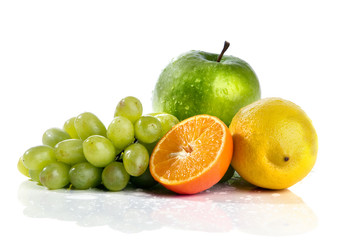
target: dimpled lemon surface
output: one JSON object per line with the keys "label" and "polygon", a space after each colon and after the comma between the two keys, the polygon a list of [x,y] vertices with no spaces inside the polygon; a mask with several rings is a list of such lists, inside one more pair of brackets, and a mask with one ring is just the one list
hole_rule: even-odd
{"label": "dimpled lemon surface", "polygon": [[315,164],[318,147],[318,141],[316,132],[311,121],[304,111],[297,105],[289,101],[278,98],[266,98],[257,101],[239,110],[231,122],[230,127],[234,142],[234,153],[231,165],[244,179],[253,184],[260,187],[272,189],[282,189],[290,187],[304,178],[311,170]]}

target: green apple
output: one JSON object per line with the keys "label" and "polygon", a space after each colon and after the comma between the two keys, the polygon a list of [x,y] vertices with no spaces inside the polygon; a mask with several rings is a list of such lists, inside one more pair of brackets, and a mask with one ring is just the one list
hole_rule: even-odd
{"label": "green apple", "polygon": [[223,51],[219,54],[193,50],[183,54],[171,61],[167,67],[162,72],[156,84],[153,94],[153,110],[156,112],[165,112],[174,115],[181,121],[194,115],[205,114],[216,116],[229,126],[233,116],[237,113],[240,108],[253,102],[259,99],[261,95],[259,81],[254,71],[248,63],[236,57],[223,55],[229,46],[229,42],[225,42]]}

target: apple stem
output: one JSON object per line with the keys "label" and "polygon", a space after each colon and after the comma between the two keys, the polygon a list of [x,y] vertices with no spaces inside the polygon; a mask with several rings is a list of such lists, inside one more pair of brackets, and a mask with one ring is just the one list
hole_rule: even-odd
{"label": "apple stem", "polygon": [[224,42],[224,46],[221,53],[219,55],[217,59],[217,62],[220,62],[224,54],[229,47],[230,45],[230,43],[226,41]]}

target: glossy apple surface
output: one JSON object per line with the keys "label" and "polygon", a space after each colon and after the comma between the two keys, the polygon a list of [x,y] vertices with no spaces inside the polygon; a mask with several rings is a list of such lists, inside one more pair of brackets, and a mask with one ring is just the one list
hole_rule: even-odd
{"label": "glossy apple surface", "polygon": [[172,61],[162,72],[153,91],[153,110],[156,112],[164,112],[169,113],[177,117],[180,121],[192,116],[200,114],[207,114],[219,117],[228,127],[233,117],[240,108],[253,102],[259,99],[261,95],[259,81],[254,71],[248,63],[236,57],[223,55],[219,63],[217,61],[219,56],[216,54],[193,50],[183,54]]}

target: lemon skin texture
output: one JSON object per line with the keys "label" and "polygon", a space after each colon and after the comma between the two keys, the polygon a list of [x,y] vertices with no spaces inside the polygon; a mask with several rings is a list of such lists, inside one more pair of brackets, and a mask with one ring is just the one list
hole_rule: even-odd
{"label": "lemon skin texture", "polygon": [[219,118],[228,126],[234,116],[240,108],[253,102],[259,99],[261,94],[258,78],[252,68],[244,61],[236,57],[224,55],[219,63],[217,60],[218,54],[216,54],[193,50],[183,54],[170,62],[160,75],[153,92],[153,110],[156,112],[164,112],[169,113],[175,116],[181,121],[192,116],[202,114],[207,114],[215,116]]}
{"label": "lemon skin texture", "polygon": [[283,189],[288,188],[303,179],[312,169],[316,161],[318,146],[318,140],[316,132],[311,121],[304,111],[298,106],[291,102],[280,98],[267,98],[257,101],[239,110],[233,119],[229,128],[234,140],[234,152],[231,164],[241,177],[247,181],[259,187],[271,189]]}

